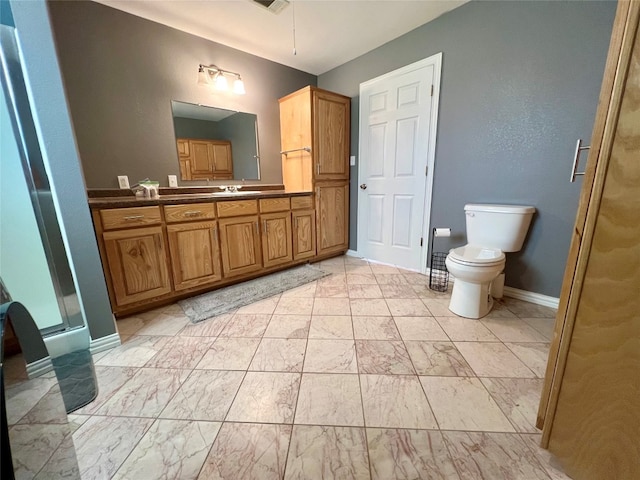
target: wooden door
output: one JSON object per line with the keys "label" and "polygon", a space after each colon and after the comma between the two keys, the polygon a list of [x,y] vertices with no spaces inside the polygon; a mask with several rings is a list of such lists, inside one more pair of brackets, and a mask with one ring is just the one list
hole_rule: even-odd
{"label": "wooden door", "polygon": [[316,231],[315,210],[292,211],[293,223],[293,256],[294,260],[314,257],[316,254]]}
{"label": "wooden door", "polygon": [[190,146],[191,156],[190,160],[191,176],[194,179],[200,179],[213,178],[213,166],[212,157],[210,153],[210,146],[209,142],[202,140],[190,140]]}
{"label": "wooden door", "polygon": [[265,268],[291,262],[293,258],[292,249],[292,238],[291,213],[288,211],[282,212],[260,215],[262,226],[262,241],[263,263]]}
{"label": "wooden door", "polygon": [[363,83],[360,87],[360,156],[358,186],[358,253],[366,258],[425,273],[427,264],[428,232],[435,153],[437,107],[441,54],[433,56]]}
{"label": "wooden door", "polygon": [[168,225],[167,229],[171,263],[175,290],[180,290],[215,283],[221,280],[222,276],[216,221],[202,222]]}
{"label": "wooden door", "polygon": [[116,306],[126,305],[170,293],[171,287],[168,272],[166,251],[162,227],[152,227],[104,232],[103,236],[108,266],[112,282]]}
{"label": "wooden door", "polygon": [[344,251],[348,250],[348,236],[349,222],[348,218],[349,186],[347,182],[323,182],[316,184],[315,194],[316,192],[317,241],[317,251],[318,255]]}
{"label": "wooden door", "polygon": [[262,268],[262,264],[259,229],[258,223],[259,219],[257,215],[228,218],[219,220],[220,239],[222,256],[223,274],[224,277],[231,277],[254,272]]}
{"label": "wooden door", "polygon": [[576,480],[637,479],[640,466],[640,411],[637,404],[640,394],[640,295],[640,167],[638,152],[640,141],[640,42],[638,35],[640,3],[619,2],[594,131],[596,151],[590,153],[585,184],[581,200],[585,199],[584,211],[578,214],[577,227],[583,214],[583,230],[576,229],[578,244],[574,260],[570,257],[563,287],[541,407],[544,426],[542,443],[559,459],[567,474]]}
{"label": "wooden door", "polygon": [[349,180],[350,108],[350,98],[322,90],[313,90],[313,142],[312,153],[316,163],[315,180]]}

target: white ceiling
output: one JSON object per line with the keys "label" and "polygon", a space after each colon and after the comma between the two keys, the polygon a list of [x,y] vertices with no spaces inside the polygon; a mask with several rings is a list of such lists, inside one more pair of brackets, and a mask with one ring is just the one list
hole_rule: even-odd
{"label": "white ceiling", "polygon": [[[279,63],[316,75],[322,74],[414,29],[467,2],[467,0],[295,0],[277,15],[249,0],[95,0],[100,3]],[[293,23],[295,11],[295,41],[297,54],[293,55]]]}

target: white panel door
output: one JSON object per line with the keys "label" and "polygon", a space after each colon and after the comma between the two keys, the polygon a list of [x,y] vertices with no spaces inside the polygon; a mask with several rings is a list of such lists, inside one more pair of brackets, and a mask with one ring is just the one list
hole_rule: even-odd
{"label": "white panel door", "polygon": [[433,171],[441,54],[434,56],[364,83],[360,87],[360,118],[358,222],[358,254],[369,259],[422,272],[426,270],[426,256]]}

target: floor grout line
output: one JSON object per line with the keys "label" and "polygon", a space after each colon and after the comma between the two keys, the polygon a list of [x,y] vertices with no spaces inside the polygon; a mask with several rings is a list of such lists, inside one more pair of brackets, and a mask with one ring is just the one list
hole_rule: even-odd
{"label": "floor grout line", "polygon": [[[281,293],[271,313],[258,313],[245,315],[269,315],[269,319],[261,335],[227,336],[221,336],[220,333],[224,332],[236,317],[237,311],[227,319],[214,336],[206,335],[181,335],[191,324],[186,324],[177,332],[167,335],[151,335],[143,333],[138,336],[137,332],[145,328],[153,328],[154,318],[144,319],[141,327],[132,334],[127,334],[131,340],[137,337],[164,338],[181,338],[198,339],[203,342],[209,342],[208,348],[204,350],[194,367],[179,367],[145,366],[162,352],[167,350],[170,346],[159,349],[147,360],[143,366],[131,365],[96,365],[96,367],[109,368],[130,368],[135,369],[134,375],[129,378],[106,398],[94,413],[76,415],[88,417],[86,421],[93,417],[120,418],[135,418],[152,420],[140,438],[117,468],[116,472],[120,470],[145,436],[160,420],[168,420],[161,416],[168,406],[193,375],[200,371],[228,371],[243,372],[242,378],[225,412],[222,420],[206,420],[172,419],[171,420],[200,422],[219,423],[220,427],[210,445],[199,471],[201,473],[205,467],[208,459],[224,425],[237,423],[242,424],[290,425],[291,427],[282,476],[286,476],[287,468],[293,440],[295,427],[299,425],[341,428],[353,428],[364,429],[364,447],[368,462],[369,476],[373,475],[373,467],[371,452],[369,446],[368,430],[398,430],[438,432],[442,434],[448,432],[457,432],[517,435],[520,440],[525,443],[528,450],[537,459],[537,454],[529,443],[522,439],[522,435],[536,435],[540,432],[510,432],[470,430],[442,429],[420,378],[425,377],[460,378],[477,378],[485,392],[498,406],[501,413],[517,431],[517,428],[513,421],[508,417],[504,410],[489,391],[482,379],[501,379],[540,380],[531,366],[524,362],[506,343],[546,345],[548,349],[549,341],[543,342],[512,341],[506,342],[496,336],[498,340],[460,340],[454,341],[441,325],[438,319],[449,316],[454,318],[454,315],[431,315],[431,311],[428,306],[428,302],[432,300],[441,300],[449,297],[432,298],[420,295],[418,286],[427,286],[422,283],[413,283],[415,272],[405,272],[401,270],[397,273],[391,273],[385,272],[375,273],[371,263],[366,262],[371,273],[362,273],[359,268],[366,265],[356,262],[346,262],[343,256],[335,258],[342,258],[341,262],[333,262],[330,266],[340,263],[344,269],[336,268],[340,272],[330,272],[344,275],[344,285],[336,285],[346,291],[346,297],[324,297],[318,295],[319,284],[315,283],[315,288],[311,295],[300,298],[311,298],[311,311],[308,315],[288,312],[275,314],[283,298],[298,298],[298,297],[284,297]],[[450,343],[461,356],[465,358],[455,345],[457,343],[480,343],[503,344],[535,377],[487,376],[478,376],[474,370],[474,375],[419,375],[416,366],[416,361],[409,353],[406,342],[433,343]],[[392,427],[378,427],[369,425],[366,418],[364,399],[364,392],[362,388],[363,375],[378,375],[415,378],[420,385],[422,393],[425,397],[436,426],[436,429]],[[357,375],[360,392],[360,404],[362,411],[362,426],[334,425],[302,423],[296,423],[296,416],[298,409],[304,374],[337,375]],[[297,392],[293,404],[291,423],[243,421],[229,421],[228,416],[238,397],[240,391],[250,372],[284,374],[296,374],[299,380]],[[143,369],[148,370],[178,370],[188,372],[184,380],[165,404],[157,415],[149,417],[118,415],[99,415],[97,412]],[[356,368],[356,372],[305,372],[305,368],[308,358],[308,350],[313,318],[321,316],[348,316],[351,323],[351,331],[353,338],[349,339],[353,344]],[[308,317],[308,326],[305,339],[304,353],[299,371],[285,371],[277,369],[262,369],[256,370],[251,367],[265,339],[273,339],[292,340],[287,336],[265,337],[265,334],[275,315],[282,316],[292,315]],[[369,342],[400,342],[410,362],[413,372],[400,374],[378,373],[361,373],[360,358],[356,343],[363,340]],[[426,307],[430,315],[399,315],[399,317],[424,317],[433,318],[444,332],[448,340],[410,340],[401,334],[395,317],[392,313],[388,300],[406,300],[408,299],[417,299]],[[354,317],[368,317],[372,315],[353,315],[352,300],[372,300],[382,298],[390,314],[372,316],[391,318],[392,322],[400,338],[388,339],[379,338],[369,339],[356,338]],[[249,339],[257,339],[258,343],[247,365],[246,369],[198,368],[199,364],[205,356],[221,338],[226,339],[238,338]],[[385,296],[383,290],[394,290],[390,288],[382,288],[381,285],[396,285],[392,283],[379,283],[378,275],[401,275],[406,282],[402,286],[407,286],[416,292],[416,297],[399,297]],[[345,298],[349,313],[325,315],[313,315],[317,299]],[[375,286],[380,291],[382,296],[373,298],[361,298],[348,296],[351,289],[355,292],[367,290],[365,286]],[[372,275],[375,283],[371,284],[349,283],[349,275]],[[514,315],[516,319],[522,321],[542,335],[545,334],[528,323],[521,318],[537,318],[527,316],[521,317],[500,301],[500,308],[504,308]],[[449,444],[443,440],[448,455],[456,470],[460,474],[455,458],[452,454]],[[171,315],[171,313],[159,308],[158,317]],[[543,461],[538,461],[546,475],[550,476]],[[335,338],[312,338],[316,340],[335,340]],[[507,318],[491,318],[490,320],[510,320]],[[493,334],[492,330],[481,322],[481,324]],[[519,303],[516,310],[524,311]],[[355,288],[356,284],[365,288]],[[162,318],[162,322],[167,322],[166,318]],[[386,280],[387,276],[381,279]]]}

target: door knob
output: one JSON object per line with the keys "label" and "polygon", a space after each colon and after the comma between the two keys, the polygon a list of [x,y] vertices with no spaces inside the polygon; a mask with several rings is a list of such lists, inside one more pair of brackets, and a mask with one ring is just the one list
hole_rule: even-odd
{"label": "door knob", "polygon": [[364,183],[360,185],[360,187],[362,190],[366,190],[367,189],[367,185]]}

